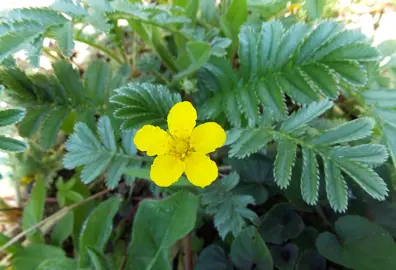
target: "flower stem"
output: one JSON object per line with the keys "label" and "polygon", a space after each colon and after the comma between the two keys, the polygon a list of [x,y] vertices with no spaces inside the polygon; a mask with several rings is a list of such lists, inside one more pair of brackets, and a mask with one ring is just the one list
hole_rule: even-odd
{"label": "flower stem", "polygon": [[75,40],[86,44],[92,47],[101,51],[115,61],[120,64],[124,63],[123,62],[115,53],[99,44],[94,42],[90,40],[79,37],[75,37]]}

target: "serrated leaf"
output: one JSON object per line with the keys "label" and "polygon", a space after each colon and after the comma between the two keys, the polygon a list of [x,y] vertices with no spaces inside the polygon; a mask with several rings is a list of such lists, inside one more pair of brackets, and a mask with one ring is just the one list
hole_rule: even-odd
{"label": "serrated leaf", "polygon": [[333,102],[327,100],[323,100],[318,102],[314,102],[304,106],[290,116],[288,118],[286,121],[284,121],[280,129],[282,131],[290,132],[289,133],[313,120],[323,114],[333,106]]}
{"label": "serrated leaf", "polygon": [[391,158],[392,158],[394,164],[396,164],[396,139],[394,135],[396,132],[396,128],[394,125],[386,124],[385,124],[383,128],[383,132],[385,140],[386,140],[386,144],[389,150]]}
{"label": "serrated leaf", "polygon": [[9,56],[17,52],[22,49],[28,44],[34,41],[37,37],[41,35],[44,30],[42,26],[41,32],[33,29],[23,30],[25,31],[14,33],[16,32],[11,32],[1,36],[0,39],[0,62],[1,62]]}
{"label": "serrated leaf", "polygon": [[79,262],[78,264],[80,268],[90,266],[89,261],[88,246],[96,249],[99,251],[103,251],[106,243],[112,232],[113,219],[120,205],[121,201],[120,197],[116,196],[105,201],[100,204],[92,211],[84,223],[81,232],[79,239]]}
{"label": "serrated leaf", "polygon": [[247,26],[242,28],[239,34],[239,45],[238,49],[239,49],[238,53],[240,58],[241,72],[245,82],[249,81],[249,79],[255,76],[257,72],[257,50],[256,45],[258,37],[256,32],[253,27]]}
{"label": "serrated leaf", "polygon": [[[140,203],[133,226],[132,233],[132,239],[128,251],[128,257],[125,269],[129,270],[136,269],[161,269],[168,270],[172,269],[168,255],[169,250],[175,243],[193,230],[195,224],[198,207],[198,197],[190,193],[184,192],[180,192],[163,200],[145,200]],[[147,243],[145,249],[141,249],[141,243]],[[148,227],[147,224],[153,224]]]}
{"label": "serrated leaf", "polygon": [[2,135],[0,135],[0,150],[2,150],[8,152],[21,152],[25,151],[26,147],[27,147],[26,143],[23,142],[15,139],[6,137]]}
{"label": "serrated leaf", "polygon": [[366,85],[368,81],[368,77],[367,72],[357,61],[333,61],[329,62],[326,62],[326,65],[335,71],[340,75],[343,80],[351,84],[359,86],[362,86]]}
{"label": "serrated leaf", "polygon": [[180,95],[178,94],[171,94],[168,89],[160,85],[155,85],[148,83],[132,83],[116,90],[116,94],[111,98],[111,102],[121,105],[121,109],[116,110],[115,115],[116,117],[124,119],[123,129],[138,128],[145,124],[152,124],[160,126],[166,125],[166,118],[169,111],[173,105],[181,100]]}
{"label": "serrated leaf", "polygon": [[348,191],[347,187],[346,182],[339,169],[335,164],[328,160],[324,160],[325,179],[326,185],[326,193],[331,207],[337,212],[345,212],[347,208],[348,204]]}
{"label": "serrated leaf", "polygon": [[84,101],[83,92],[84,94],[83,86],[80,79],[79,73],[73,67],[70,63],[64,61],[60,61],[53,64],[52,66],[54,70],[56,76],[73,103],[76,104],[80,104]]}
{"label": "serrated leaf", "polygon": [[265,129],[252,129],[250,130],[244,130],[241,134],[236,143],[232,144],[231,148],[229,152],[230,157],[234,157],[243,158],[249,155],[258,151],[262,148],[266,146],[271,139],[272,141],[272,135],[268,133]]}
{"label": "serrated leaf", "polygon": [[109,117],[105,116],[103,118],[102,116],[98,122],[98,133],[102,142],[107,149],[113,152],[115,152],[117,149],[116,141],[115,140],[114,131],[111,125],[111,123]]}
{"label": "serrated leaf", "polygon": [[350,177],[364,190],[373,198],[379,200],[384,200],[388,193],[388,189],[386,184],[382,178],[372,169],[360,163],[359,163],[345,159],[334,159],[337,163],[340,168]]}
{"label": "serrated leaf", "polygon": [[107,187],[111,189],[115,188],[117,185],[123,173],[125,173],[125,170],[128,164],[128,160],[122,157],[118,157],[113,160],[110,165],[107,171],[106,182]]}
{"label": "serrated leaf", "polygon": [[7,109],[9,110],[4,110],[0,111],[0,127],[1,127],[13,124],[20,122],[23,118],[25,114],[25,111],[21,109]]}
{"label": "serrated leaf", "polygon": [[249,195],[242,195],[236,194],[233,190],[239,182],[239,176],[234,172],[229,175],[217,181],[205,189],[202,195],[202,203],[206,206],[205,211],[210,214],[214,215],[214,224],[218,231],[220,236],[224,239],[228,233],[232,233],[235,236],[239,234],[245,224],[244,218],[254,222],[257,220],[257,216],[254,212],[247,208],[247,204],[254,204],[254,198]]}
{"label": "serrated leaf", "polygon": [[[117,145],[109,117],[103,116],[98,123],[98,132],[101,139],[102,143],[98,140],[93,132],[86,124],[79,122],[74,127],[74,132],[69,138],[65,145],[68,152],[63,159],[64,167],[72,169],[79,166],[84,166],[81,175],[83,182],[88,183],[94,180],[107,169],[105,176],[106,185],[110,188],[115,188],[124,173],[126,168],[141,167],[141,160],[136,156],[137,150],[133,142],[134,130],[126,130],[122,132],[122,143],[123,149]],[[129,177],[129,180],[134,179]]]}
{"label": "serrated leaf", "polygon": [[259,80],[256,85],[256,93],[260,101],[272,111],[275,117],[275,119],[279,120],[283,119],[286,115],[286,108],[284,104],[283,94],[276,80],[267,81],[263,81]]}
{"label": "serrated leaf", "polygon": [[310,205],[315,205],[317,202],[319,194],[319,172],[318,165],[315,152],[306,148],[302,148],[303,158],[303,165],[301,177],[301,193],[304,200]]}
{"label": "serrated leaf", "polygon": [[277,51],[276,60],[274,64],[274,70],[278,70],[284,67],[291,59],[291,57],[297,48],[299,44],[303,39],[309,29],[308,25],[302,23],[298,23],[290,27],[284,35]]}
{"label": "serrated leaf", "polygon": [[73,22],[69,21],[65,23],[60,27],[58,27],[54,30],[53,37],[56,41],[56,43],[62,54],[66,57],[71,57],[73,54],[74,47],[73,34]]}
{"label": "serrated leaf", "polygon": [[322,92],[326,96],[330,98],[335,99],[338,95],[339,90],[338,86],[338,82],[336,77],[334,73],[330,69],[324,65],[320,64],[311,64],[303,66],[300,70],[314,83],[318,90]]}
{"label": "serrated leaf", "polygon": [[285,72],[283,76],[277,78],[278,83],[280,88],[286,93],[294,100],[298,103],[304,104],[305,103],[310,103],[314,101],[319,99],[319,92],[313,89],[309,83],[306,77],[304,77],[302,72],[299,68],[293,72],[291,71]]}
{"label": "serrated leaf", "polygon": [[294,165],[296,157],[297,145],[292,141],[285,139],[283,139],[278,142],[277,154],[274,165],[274,178],[277,185],[282,189],[286,188],[290,184],[292,169]]}
{"label": "serrated leaf", "polygon": [[383,145],[375,144],[364,144],[359,146],[349,147],[338,147],[334,148],[331,152],[333,156],[336,156],[340,158],[346,158],[353,161],[360,162],[366,164],[371,167],[375,167],[380,165],[385,162],[388,158],[388,154],[385,147]]}
{"label": "serrated leaf", "polygon": [[81,178],[84,183],[87,184],[95,180],[107,167],[110,163],[113,158],[113,156],[106,153],[104,153],[99,155],[96,159],[92,161],[88,164],[84,166],[84,167],[81,174]]}
{"label": "serrated leaf", "polygon": [[85,88],[88,93],[88,96],[94,99],[99,102],[103,102],[107,100],[106,91],[108,82],[110,75],[110,68],[108,64],[103,61],[96,61],[90,65],[87,70],[84,76]]}
{"label": "serrated leaf", "polygon": [[304,41],[303,45],[302,45],[297,54],[296,64],[298,65],[306,61],[316,53],[328,40],[330,38],[337,34],[340,29],[341,29],[341,25],[340,25],[333,21],[325,21],[318,25],[313,30]]}
{"label": "serrated leaf", "polygon": [[60,108],[56,108],[50,112],[46,119],[44,119],[40,133],[40,143],[45,149],[49,149],[55,144],[58,133],[63,122],[70,113],[70,110],[66,107],[58,107]]}
{"label": "serrated leaf", "polygon": [[176,80],[181,80],[183,77],[191,75],[204,65],[208,60],[210,55],[211,47],[209,43],[200,41],[189,41],[186,45],[187,56],[188,56],[189,61],[189,65],[183,70],[174,76],[175,81]]}
{"label": "serrated leaf", "polygon": [[352,141],[361,139],[366,137],[371,134],[374,123],[371,118],[360,118],[355,120],[351,121],[337,127],[325,131],[320,135],[314,138],[310,141],[314,144],[333,144]]}
{"label": "serrated leaf", "polygon": [[274,68],[278,50],[284,33],[284,29],[282,24],[278,21],[273,21],[270,23],[263,23],[260,31],[258,44],[257,51],[257,62],[259,73],[262,76],[268,72],[273,70]]}

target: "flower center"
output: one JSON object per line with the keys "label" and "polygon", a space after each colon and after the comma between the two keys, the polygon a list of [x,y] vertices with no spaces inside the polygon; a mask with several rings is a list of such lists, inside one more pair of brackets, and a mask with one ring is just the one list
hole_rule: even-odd
{"label": "flower center", "polygon": [[171,155],[177,156],[179,159],[183,160],[192,149],[191,148],[188,140],[176,138],[173,138],[172,142],[171,151],[170,150]]}

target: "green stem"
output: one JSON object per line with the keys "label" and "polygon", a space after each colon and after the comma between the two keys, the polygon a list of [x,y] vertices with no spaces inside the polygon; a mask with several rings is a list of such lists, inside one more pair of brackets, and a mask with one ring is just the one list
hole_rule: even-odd
{"label": "green stem", "polygon": [[121,64],[123,64],[123,62],[115,53],[99,44],[94,42],[90,40],[79,37],[75,37],[75,40],[86,44],[92,47],[101,51],[108,56],[118,63]]}
{"label": "green stem", "polygon": [[116,19],[114,22],[113,20],[114,30],[115,34],[118,41],[118,42],[117,46],[120,53],[125,63],[129,62],[128,61],[127,56],[125,52],[126,50],[124,46],[123,39],[123,35],[120,28],[117,23],[118,22]]}
{"label": "green stem", "polygon": [[49,49],[44,47],[42,49],[43,54],[49,58],[50,58],[55,61],[57,61],[61,60],[61,59],[53,55]]}
{"label": "green stem", "polygon": [[132,15],[127,13],[124,13],[120,14],[118,13],[113,15],[111,14],[108,15],[112,17],[112,18],[119,19],[133,20],[137,22],[153,25],[159,27],[168,31],[174,34],[178,34],[179,35],[187,40],[191,40],[190,36],[189,36],[182,32],[177,29],[172,28],[166,25],[154,22],[155,21],[146,20],[139,18],[137,18]]}

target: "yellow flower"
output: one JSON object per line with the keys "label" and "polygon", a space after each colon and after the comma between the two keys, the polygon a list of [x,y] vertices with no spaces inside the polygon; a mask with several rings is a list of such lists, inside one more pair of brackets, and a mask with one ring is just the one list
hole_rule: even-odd
{"label": "yellow flower", "polygon": [[294,13],[292,14],[296,13],[297,10],[301,8],[301,4],[300,3],[296,3],[294,4],[290,4],[290,6],[288,6],[288,8],[289,12]]}
{"label": "yellow flower", "polygon": [[25,176],[21,177],[20,181],[21,185],[25,186],[26,185],[30,184],[35,180],[34,176],[28,175],[30,176]]}
{"label": "yellow flower", "polygon": [[167,132],[156,126],[150,125],[143,126],[135,135],[134,142],[138,149],[142,151],[146,151],[148,156],[153,156],[157,155],[151,167],[150,177],[158,186],[167,187],[177,181],[184,172],[191,183],[197,186],[204,187],[209,185],[218,177],[218,169],[216,163],[209,158],[207,154],[214,151],[225,143],[226,135],[222,127],[216,123],[212,122],[205,123],[195,127],[197,118],[197,113],[191,103],[186,101],[175,104],[171,109],[167,118],[169,132]]}

